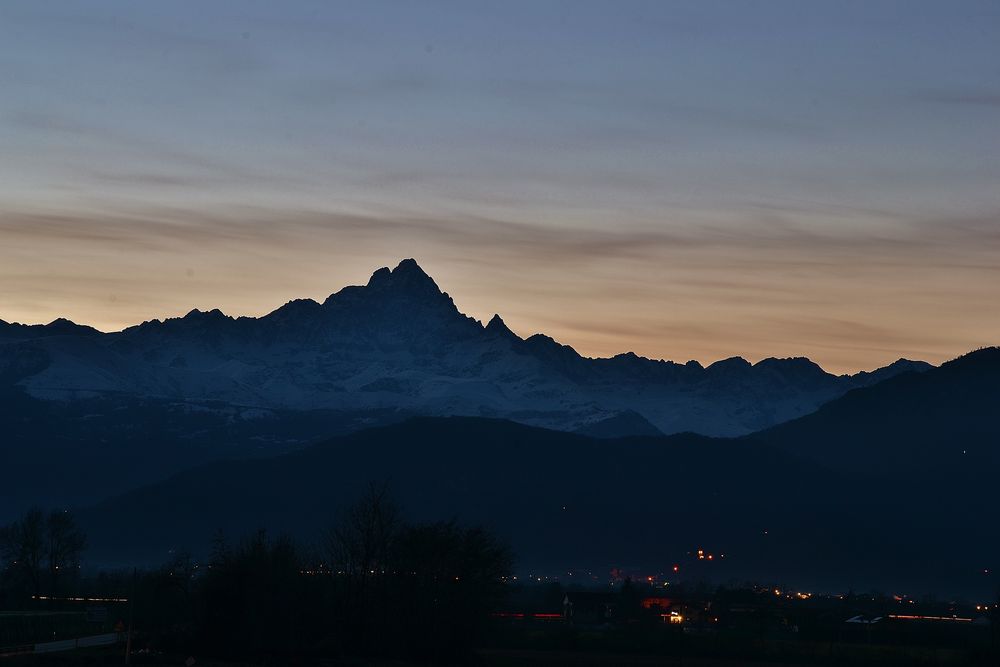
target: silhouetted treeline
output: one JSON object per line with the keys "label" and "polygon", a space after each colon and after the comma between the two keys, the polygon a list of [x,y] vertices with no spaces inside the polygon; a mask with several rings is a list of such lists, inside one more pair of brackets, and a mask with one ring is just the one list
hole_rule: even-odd
{"label": "silhouetted treeline", "polygon": [[[373,486],[309,546],[259,532],[230,543],[220,534],[207,564],[180,553],[158,569],[71,576],[86,541],[69,514],[32,511],[2,530],[4,567],[0,583],[0,606],[32,612],[0,632],[0,646],[126,630],[133,619],[134,664],[177,664],[189,656],[238,664],[314,664],[339,658],[400,658],[440,664],[505,653],[578,651],[622,655],[638,654],[742,660],[763,659],[811,664],[909,664],[914,657],[943,648],[971,664],[995,664],[999,645],[996,604],[975,615],[975,622],[933,623],[885,620],[891,612],[931,616],[972,615],[972,606],[926,598],[919,601],[880,594],[815,595],[782,591],[774,585],[743,584],[719,587],[695,580],[670,583],[625,579],[612,585],[513,583],[510,551],[486,531],[452,522],[406,523],[384,487]],[[858,615],[884,619],[871,627],[847,621]]]}
{"label": "silhouetted treeline", "polygon": [[[402,656],[444,661],[463,658],[482,640],[492,612],[500,604],[511,565],[510,551],[486,531],[449,522],[413,525],[404,521],[384,488],[374,487],[327,530],[316,547],[305,547],[287,538],[258,533],[231,544],[220,536],[208,565],[197,565],[181,554],[162,568],[133,576],[129,571],[107,576],[94,587],[134,598],[135,648],[175,655],[188,654],[228,659],[285,663],[289,661],[342,656]],[[125,615],[124,604],[115,613]]]}
{"label": "silhouetted treeline", "polygon": [[371,653],[386,649],[411,655],[438,656],[443,653],[465,652],[480,638],[484,625],[504,592],[503,579],[510,574],[511,556],[507,548],[482,529],[464,527],[453,522],[413,525],[403,523],[385,488],[372,487],[363,500],[351,508],[327,537],[324,569],[328,569],[330,611],[338,627],[343,629],[341,640],[345,651]]}

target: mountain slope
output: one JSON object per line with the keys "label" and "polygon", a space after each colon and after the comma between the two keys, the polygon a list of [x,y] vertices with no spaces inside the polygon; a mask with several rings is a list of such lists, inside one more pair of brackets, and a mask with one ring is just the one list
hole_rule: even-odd
{"label": "mountain slope", "polygon": [[[221,461],[181,473],[165,481],[110,500],[83,516],[90,521],[95,548],[123,547],[117,528],[101,531],[102,516],[115,511],[129,526],[128,543],[165,548],[182,546],[184,536],[203,542],[218,527],[233,535],[263,526],[304,535],[333,521],[343,506],[360,495],[370,481],[386,481],[413,518],[450,517],[488,523],[509,537],[528,539],[536,560],[578,553],[581,559],[611,557],[614,550],[598,554],[591,543],[595,532],[629,530],[637,523],[646,524],[634,544],[662,532],[667,539],[682,525],[694,525],[669,500],[675,496],[702,499],[707,506],[719,504],[714,493],[731,484],[743,491],[760,487],[750,504],[773,504],[772,485],[763,485],[739,472],[747,469],[796,472],[792,479],[802,479],[810,466],[766,447],[749,448],[693,435],[603,440],[489,419],[455,418],[417,418],[391,426],[363,431],[265,461]],[[699,482],[711,477],[715,480],[710,487],[699,488]]]}
{"label": "mountain slope", "polygon": [[585,425],[573,432],[582,435],[598,438],[612,438],[628,436],[643,436],[652,437],[664,435],[660,431],[641,415],[631,410],[627,410],[602,420]]}
{"label": "mountain slope", "polygon": [[982,470],[1000,468],[1000,348],[986,348],[968,354],[923,373],[906,373],[867,388],[858,389],[826,404],[814,413],[750,436],[748,440],[764,442],[809,458],[827,467],[870,474],[918,475],[921,481],[950,475],[959,478]]}
{"label": "mountain slope", "polygon": [[[648,572],[669,572],[678,563],[687,577],[764,579],[811,587],[988,593],[991,582],[980,569],[1000,556],[1000,541],[992,528],[999,513],[996,504],[980,506],[974,518],[964,509],[989,497],[988,485],[957,498],[946,483],[939,494],[902,494],[884,478],[868,479],[835,472],[757,441],[711,439],[693,435],[603,440],[479,418],[422,418],[354,434],[267,461],[216,462],[110,500],[81,514],[94,546],[91,558],[114,562],[165,560],[169,549],[189,549],[203,555],[217,529],[234,538],[262,527],[314,541],[371,482],[387,482],[411,520],[454,518],[491,527],[514,546],[522,572],[563,572],[571,568],[591,568],[601,572],[622,564]],[[726,556],[708,567],[691,555],[700,547]],[[984,480],[981,474],[962,483]]]}
{"label": "mountain slope", "polygon": [[0,391],[0,412],[3,418],[0,434],[0,526],[32,506],[61,507],[92,503],[157,480],[195,465],[220,458],[249,458],[269,456],[291,451],[333,436],[404,419],[410,415],[396,411],[343,412],[332,410],[289,411],[252,408],[215,403],[175,401],[122,397],[112,402],[102,398],[83,398],[73,401],[42,401],[10,389]]}

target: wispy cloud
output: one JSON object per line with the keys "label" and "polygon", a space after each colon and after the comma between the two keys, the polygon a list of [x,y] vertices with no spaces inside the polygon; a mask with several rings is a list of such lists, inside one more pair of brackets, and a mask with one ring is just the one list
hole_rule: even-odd
{"label": "wispy cloud", "polygon": [[322,298],[343,284],[364,282],[373,268],[415,255],[465,310],[480,318],[498,311],[520,333],[545,331],[594,355],[623,351],[706,361],[726,356],[811,355],[835,368],[869,366],[903,355],[941,360],[988,340],[1000,327],[1000,236],[996,123],[996,9],[985,2],[967,11],[927,6],[915,13],[877,4],[796,7],[764,3],[559,3],[506,2],[486,8],[453,3],[363,3],[347,8],[326,3],[205,3],[195,16],[183,3],[102,2],[83,11],[74,2],[14,0],[0,4],[0,318],[38,321],[64,315],[110,329],[199,307],[258,314],[296,297]]}

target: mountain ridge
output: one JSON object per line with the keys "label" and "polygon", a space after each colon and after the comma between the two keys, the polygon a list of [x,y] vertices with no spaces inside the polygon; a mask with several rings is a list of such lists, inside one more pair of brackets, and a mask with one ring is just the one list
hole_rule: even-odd
{"label": "mountain ridge", "polygon": [[[181,316],[147,320],[137,324],[127,326],[120,330],[107,332],[60,317],[47,324],[26,324],[0,319],[0,326],[41,331],[53,331],[59,328],[85,330],[91,333],[112,336],[135,330],[146,326],[186,320],[225,320],[231,322],[246,322],[273,319],[290,310],[310,310],[335,303],[337,297],[370,287],[381,288],[387,285],[407,284],[405,281],[394,281],[393,276],[418,276],[417,280],[432,288],[433,292],[447,299],[450,304],[455,305],[448,293],[440,290],[436,283],[419,265],[414,259],[409,258],[400,261],[396,268],[382,267],[374,272],[366,285],[350,285],[330,294],[322,303],[310,298],[295,298],[261,316],[229,315],[217,307],[206,311],[194,308]],[[543,333],[536,333],[524,338],[513,332],[497,312],[485,325],[471,317],[467,319],[478,322],[481,328],[499,327],[524,341],[536,338],[574,351],[580,358],[588,360],[614,360],[624,358],[635,358],[646,362],[707,368],[732,362],[743,363],[754,366],[767,362],[806,362],[823,370],[818,364],[807,357],[768,357],[752,362],[739,355],[715,361],[706,366],[697,360],[689,360],[683,363],[661,358],[647,357],[628,350],[608,357],[588,357],[577,352],[572,346],[560,343]],[[901,358],[887,365],[870,371],[862,370],[855,373],[844,373],[837,377],[850,377],[861,376],[892,368],[903,361],[928,367],[929,363]]]}
{"label": "mountain ridge", "polygon": [[[218,309],[190,311],[183,317],[151,320],[110,334],[61,322],[39,328],[5,324],[0,330],[0,367],[25,367],[18,358],[30,354],[46,360],[45,368],[21,371],[15,383],[31,395],[46,400],[70,400],[83,395],[129,395],[161,399],[208,400],[265,408],[362,410],[394,408],[422,414],[495,416],[563,430],[576,430],[632,410],[662,433],[690,431],[713,435],[743,435],[811,412],[823,403],[851,389],[885,379],[899,372],[925,370],[930,365],[917,362],[846,376],[832,375],[805,358],[767,358],[753,364],[738,356],[708,365],[649,359],[629,352],[607,358],[590,358],[540,332],[522,339],[496,315],[486,324],[460,313],[452,298],[411,258],[375,271],[365,286],[345,286],[319,303],[309,299],[293,300],[261,317],[230,317]],[[88,344],[54,340],[55,334],[88,339]]]}

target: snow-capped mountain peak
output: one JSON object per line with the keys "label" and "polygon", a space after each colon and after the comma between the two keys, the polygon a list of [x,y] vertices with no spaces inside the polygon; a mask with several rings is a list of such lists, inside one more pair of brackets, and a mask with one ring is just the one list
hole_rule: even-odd
{"label": "snow-capped mountain peak", "polygon": [[[0,324],[0,382],[16,383],[36,397],[65,400],[83,395],[167,398],[293,410],[332,409],[347,411],[387,409],[434,415],[491,415],[568,430],[586,428],[589,423],[650,423],[662,432],[693,431],[711,435],[733,435],[754,431],[804,414],[853,388],[924,367],[915,362],[901,362],[875,372],[840,377],[827,373],[808,359],[768,359],[752,364],[739,356],[709,365],[652,360],[630,353],[606,359],[591,359],[541,333],[522,340],[496,315],[485,325],[461,313],[448,295],[410,258],[392,268],[377,269],[366,285],[342,288],[320,304],[308,299],[292,301],[261,318],[228,316],[219,310],[193,310],[183,317],[151,321],[110,335],[63,320],[44,326]],[[642,418],[607,420],[629,410]]]}

